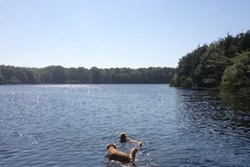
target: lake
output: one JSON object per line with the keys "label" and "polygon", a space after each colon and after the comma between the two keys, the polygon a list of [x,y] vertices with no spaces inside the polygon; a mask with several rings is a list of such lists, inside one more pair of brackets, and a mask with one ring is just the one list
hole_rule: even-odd
{"label": "lake", "polygon": [[119,135],[122,131],[134,139],[144,141],[144,146],[138,151],[135,162],[135,166],[140,167],[191,166],[221,166],[225,167],[242,166],[249,166],[250,162],[250,97],[243,92],[229,92],[209,89],[189,90],[173,88],[166,85],[123,85],[6,85],[0,86],[0,167],[60,167],[64,166],[89,167],[127,166],[108,161],[106,147],[108,143],[115,143],[118,148],[126,152],[136,145],[131,143],[119,143]]}

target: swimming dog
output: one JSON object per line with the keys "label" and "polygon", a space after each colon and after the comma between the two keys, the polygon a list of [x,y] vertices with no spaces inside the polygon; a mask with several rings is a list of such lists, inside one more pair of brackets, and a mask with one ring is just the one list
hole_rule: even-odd
{"label": "swimming dog", "polygon": [[108,155],[107,155],[109,159],[110,160],[114,160],[119,161],[123,163],[133,163],[135,161],[135,157],[137,152],[137,148],[135,147],[132,148],[129,154],[125,153],[116,149],[118,148],[114,145],[116,144],[108,144],[107,147]]}
{"label": "swimming dog", "polygon": [[126,142],[130,142],[138,144],[141,148],[143,144],[142,141],[138,141],[134,140],[129,137],[123,132],[121,132],[119,138],[120,138],[120,142],[125,143]]}

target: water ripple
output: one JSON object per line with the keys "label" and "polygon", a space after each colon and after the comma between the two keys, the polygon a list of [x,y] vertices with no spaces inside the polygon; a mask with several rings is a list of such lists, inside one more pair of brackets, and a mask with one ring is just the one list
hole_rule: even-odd
{"label": "water ripple", "polygon": [[135,144],[124,144],[118,142],[118,134],[123,131],[128,133],[131,137],[144,142],[144,146],[138,152],[135,163],[137,167],[186,166],[248,166],[250,154],[250,117],[248,105],[249,97],[238,94],[238,99],[230,94],[216,90],[189,90],[172,88],[167,85],[21,85],[0,87],[0,166],[17,167],[17,166],[38,167],[49,166],[53,167],[70,166],[125,166],[120,164],[110,164],[106,156],[106,144],[115,143],[119,149],[128,152]]}

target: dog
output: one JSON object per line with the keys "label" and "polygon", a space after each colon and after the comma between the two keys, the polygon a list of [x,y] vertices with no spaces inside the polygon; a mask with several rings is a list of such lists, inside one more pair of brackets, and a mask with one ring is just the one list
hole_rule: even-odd
{"label": "dog", "polygon": [[116,145],[111,143],[112,144],[108,144],[107,147],[108,155],[107,155],[109,159],[110,160],[114,160],[119,161],[123,163],[133,163],[135,161],[135,157],[138,149],[135,147],[132,148],[129,154],[123,152],[118,150],[117,149]]}
{"label": "dog", "polygon": [[120,142],[123,143],[130,142],[135,143],[139,145],[139,147],[142,147],[143,144],[142,141],[138,141],[134,140],[129,137],[123,132],[121,132],[119,138],[120,138]]}

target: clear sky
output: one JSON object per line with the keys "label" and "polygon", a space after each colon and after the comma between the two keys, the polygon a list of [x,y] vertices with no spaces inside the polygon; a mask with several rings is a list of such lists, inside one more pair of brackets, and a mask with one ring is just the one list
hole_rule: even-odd
{"label": "clear sky", "polygon": [[198,45],[208,44],[219,39],[221,37],[225,37],[228,33],[233,35],[250,30],[250,0],[0,0],[0,65],[10,65],[26,67],[43,67],[51,65],[61,65],[65,67],[83,67],[90,68],[93,66],[100,68],[123,67],[137,68],[144,67],[177,67],[179,59],[188,53],[197,48]]}

